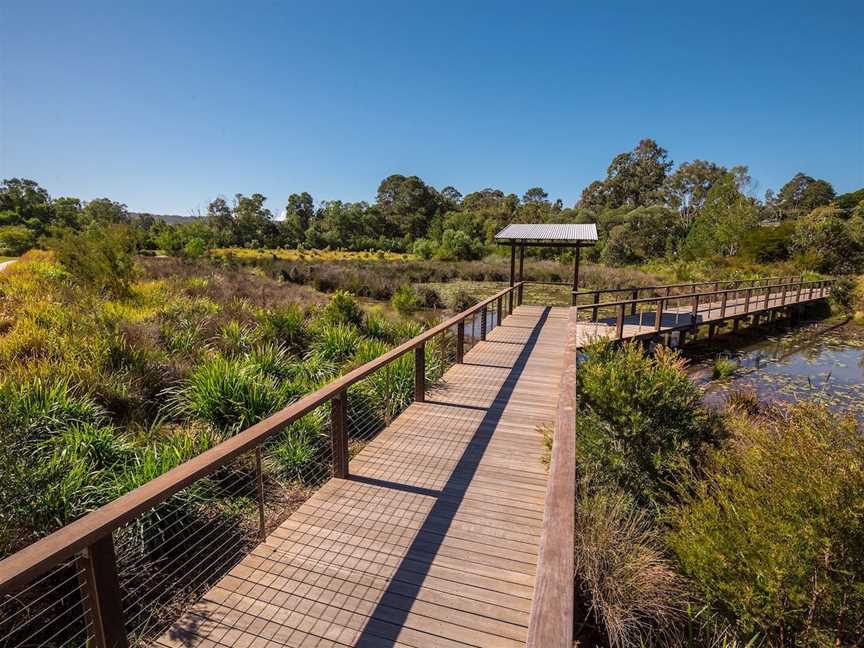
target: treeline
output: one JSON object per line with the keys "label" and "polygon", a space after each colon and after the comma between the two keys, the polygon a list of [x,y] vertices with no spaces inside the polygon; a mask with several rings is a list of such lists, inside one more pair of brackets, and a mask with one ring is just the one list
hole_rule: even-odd
{"label": "treeline", "polygon": [[586,187],[575,207],[566,207],[537,186],[519,196],[490,188],[464,195],[450,185],[439,190],[415,176],[391,175],[381,182],[374,202],[315,201],[308,192],[291,194],[278,219],[262,194],[236,195],[230,202],[221,196],[209,204],[206,215],[187,223],[170,225],[153,215],[128,213],[125,205],[104,198],[86,202],[71,197],[53,199],[37,183],[27,180],[6,180],[0,188],[0,251],[13,254],[36,245],[56,227],[86,228],[94,224],[127,222],[134,227],[141,248],[196,255],[211,247],[294,248],[406,251],[427,258],[466,260],[481,258],[489,251],[494,233],[510,222],[597,222],[601,241],[591,252],[592,260],[620,266],[661,258],[700,259],[738,255],[761,263],[795,259],[802,268],[825,272],[857,271],[864,265],[864,189],[838,196],[829,181],[798,173],[776,192],[767,191],[763,199],[754,198],[747,166],[727,168],[705,160],[686,161],[675,168],[666,150],[648,138],[612,160],[605,176]]}

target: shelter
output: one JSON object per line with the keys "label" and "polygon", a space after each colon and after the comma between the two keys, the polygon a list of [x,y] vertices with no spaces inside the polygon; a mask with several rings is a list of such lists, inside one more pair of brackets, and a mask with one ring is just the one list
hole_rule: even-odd
{"label": "shelter", "polygon": [[495,235],[494,240],[500,245],[509,245],[511,249],[510,272],[510,287],[516,282],[515,266],[516,248],[519,248],[518,282],[523,280],[524,256],[526,247],[543,247],[574,248],[574,260],[573,291],[578,290],[580,255],[581,248],[595,245],[598,239],[596,224],[589,224],[510,224]]}

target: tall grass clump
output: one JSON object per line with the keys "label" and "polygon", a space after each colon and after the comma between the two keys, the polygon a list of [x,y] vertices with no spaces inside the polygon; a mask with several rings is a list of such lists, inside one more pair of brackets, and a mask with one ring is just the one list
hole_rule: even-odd
{"label": "tall grass clump", "polygon": [[726,356],[719,356],[714,361],[712,373],[713,379],[725,379],[731,377],[737,368],[737,363],[733,359]]}
{"label": "tall grass clump", "polygon": [[669,545],[682,570],[736,636],[745,640],[757,634],[768,646],[859,646],[864,630],[864,438],[855,418],[838,416],[821,405],[802,403],[785,411],[768,409],[755,414],[734,407],[726,419],[731,438],[718,449],[711,452],[700,479],[681,492],[681,503],[669,511]]}
{"label": "tall grass clump", "polygon": [[325,323],[316,330],[316,338],[311,347],[313,354],[323,359],[340,365],[353,356],[361,341],[361,336],[355,327],[344,323]]}
{"label": "tall grass clump", "polygon": [[679,471],[693,464],[707,444],[716,440],[719,432],[716,420],[701,404],[701,392],[684,371],[684,361],[676,352],[659,346],[653,356],[633,342],[619,347],[608,341],[599,341],[586,348],[577,370],[577,396],[581,408],[577,423],[577,454],[580,465],[594,477],[622,489],[633,497],[639,505],[658,505],[669,497]]}
{"label": "tall grass clump", "polygon": [[218,355],[196,366],[187,379],[172,394],[174,411],[178,414],[207,422],[222,432],[233,434],[254,424],[280,409],[298,395],[291,382],[279,382],[264,373],[246,358],[231,358]]}
{"label": "tall grass clump", "polygon": [[631,498],[620,491],[609,489],[594,490],[587,481],[580,484],[575,510],[575,564],[577,593],[587,604],[588,612],[596,621],[612,648],[623,648],[633,646],[681,646],[687,614],[687,592],[685,582],[665,555],[662,535],[646,512],[635,506]]}
{"label": "tall grass clump", "polygon": [[278,306],[271,309],[263,309],[258,313],[259,335],[262,340],[282,345],[290,351],[301,352],[305,350],[309,341],[309,335],[307,327],[306,315],[300,305],[292,303],[284,306]]}

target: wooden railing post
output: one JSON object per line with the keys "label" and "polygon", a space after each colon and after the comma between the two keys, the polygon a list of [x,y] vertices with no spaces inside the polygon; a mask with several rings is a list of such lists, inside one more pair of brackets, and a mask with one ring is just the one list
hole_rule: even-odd
{"label": "wooden railing post", "polygon": [[349,476],[347,438],[346,425],[347,394],[344,390],[331,397],[331,440],[333,473],[335,477],[344,479]]}
{"label": "wooden railing post", "polygon": [[487,307],[483,306],[481,309],[480,340],[485,342],[487,333]]}
{"label": "wooden railing post", "polygon": [[507,295],[508,299],[508,308],[507,306],[508,315],[512,315],[513,311],[514,303],[514,290],[511,286],[511,288]]}
{"label": "wooden railing post", "polygon": [[753,289],[752,287],[747,289],[745,300],[745,315],[749,313],[749,308]]}
{"label": "wooden railing post", "polygon": [[618,306],[618,310],[616,320],[616,338],[620,340],[623,338],[623,332],[625,313],[625,304],[621,302]]}
{"label": "wooden railing post", "polygon": [[800,303],[801,299],[802,284],[800,280],[800,278],[797,285],[796,295],[795,299],[796,303]]}
{"label": "wooden railing post", "polygon": [[461,320],[457,325],[456,354],[456,363],[459,364],[463,363],[464,355],[464,341],[465,335],[464,324],[464,320]]}
{"label": "wooden railing post", "polygon": [[598,318],[598,308],[596,305],[600,303],[600,292],[596,291],[593,298],[593,302],[595,305],[592,310],[592,317],[591,321],[596,322]]}
{"label": "wooden railing post", "polygon": [[728,294],[725,290],[722,294],[721,303],[721,319],[725,319],[726,315],[726,311],[728,298]]}
{"label": "wooden railing post", "polygon": [[87,616],[92,626],[91,630],[94,644],[97,648],[128,648],[128,641],[123,619],[122,603],[112,534],[110,533],[90,545],[79,554],[78,560],[83,572],[83,583],[86,593]]}
{"label": "wooden railing post", "polygon": [[502,304],[503,300],[499,297],[496,301],[496,326],[500,326],[502,318]]}
{"label": "wooden railing post", "polygon": [[260,444],[255,450],[256,479],[259,520],[259,538],[262,543],[266,540],[266,525],[264,501],[264,488],[262,464],[262,452]]}
{"label": "wooden railing post", "polygon": [[631,294],[631,296],[634,301],[634,302],[631,306],[631,310],[630,314],[632,315],[636,315],[637,309],[637,305],[634,300],[638,300],[639,289],[638,291],[638,289],[634,289]]}
{"label": "wooden railing post", "polygon": [[696,329],[698,320],[698,313],[700,298],[700,296],[697,292],[693,297],[693,302],[691,316],[691,328]]}
{"label": "wooden railing post", "polygon": [[784,284],[783,286],[781,302],[781,306],[785,306],[786,305],[786,301],[788,286],[788,284]]}
{"label": "wooden railing post", "polygon": [[662,317],[665,305],[665,299],[659,299],[655,319],[655,332],[659,332],[661,330],[662,322]]}
{"label": "wooden railing post", "polygon": [[414,348],[415,364],[415,377],[414,400],[417,402],[425,402],[425,342]]}

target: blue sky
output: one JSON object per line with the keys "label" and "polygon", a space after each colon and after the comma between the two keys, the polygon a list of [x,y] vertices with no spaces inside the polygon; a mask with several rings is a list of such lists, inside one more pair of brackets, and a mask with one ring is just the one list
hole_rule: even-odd
{"label": "blue sky", "polygon": [[603,176],[611,157],[649,136],[657,140],[677,163],[696,158],[749,166],[759,192],[778,187],[799,170],[831,181],[840,193],[864,186],[864,2],[653,3],[405,2],[104,2],[0,2],[0,176],[34,178],[54,195],[109,196],[137,211],[186,214],[203,209],[215,195],[260,192],[277,213],[291,192],[308,191],[320,199],[373,200],[379,180],[392,173],[415,174],[439,188],[451,184],[464,193],[490,186],[519,194],[538,184],[570,206],[588,182]]}

